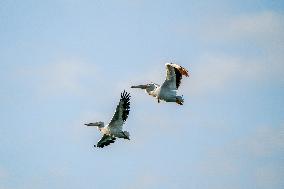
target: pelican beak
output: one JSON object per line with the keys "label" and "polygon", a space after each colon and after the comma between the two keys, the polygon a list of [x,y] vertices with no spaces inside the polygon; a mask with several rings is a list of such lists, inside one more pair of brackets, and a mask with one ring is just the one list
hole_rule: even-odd
{"label": "pelican beak", "polygon": [[147,87],[147,85],[138,85],[136,86],[131,86],[131,88],[135,88],[146,89]]}
{"label": "pelican beak", "polygon": [[85,124],[83,125],[90,126],[99,126],[95,123],[87,123],[89,124]]}

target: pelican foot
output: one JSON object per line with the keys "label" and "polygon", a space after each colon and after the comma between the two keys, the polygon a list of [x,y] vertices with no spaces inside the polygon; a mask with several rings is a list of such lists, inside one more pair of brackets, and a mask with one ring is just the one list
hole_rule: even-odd
{"label": "pelican foot", "polygon": [[125,134],[123,138],[129,140],[131,139],[127,136]]}
{"label": "pelican foot", "polygon": [[183,101],[182,101],[178,99],[176,99],[176,103],[180,105],[183,105]]}

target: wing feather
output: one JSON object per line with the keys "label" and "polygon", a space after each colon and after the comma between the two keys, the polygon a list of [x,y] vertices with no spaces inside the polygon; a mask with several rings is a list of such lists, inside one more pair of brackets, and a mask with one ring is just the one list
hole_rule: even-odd
{"label": "wing feather", "polygon": [[98,141],[97,146],[94,147],[97,147],[102,148],[109,145],[110,144],[115,142],[116,138],[109,135],[103,135],[103,137]]}
{"label": "wing feather", "polygon": [[184,68],[176,64],[170,63],[166,63],[166,79],[163,84],[163,87],[166,87],[170,89],[171,90],[177,90],[179,88],[181,81],[183,75],[187,77],[189,76],[188,71]]}
{"label": "wing feather", "polygon": [[127,119],[130,111],[130,93],[128,93],[124,90],[121,94],[121,96],[119,104],[118,104],[115,112],[112,118],[112,119],[109,124],[110,127],[122,127],[122,126]]}

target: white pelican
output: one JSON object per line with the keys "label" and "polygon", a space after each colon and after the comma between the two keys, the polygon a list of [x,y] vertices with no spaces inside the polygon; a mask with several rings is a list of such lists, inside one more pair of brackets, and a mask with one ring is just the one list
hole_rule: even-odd
{"label": "white pelican", "polygon": [[159,84],[152,83],[144,85],[131,86],[131,88],[136,88],[145,89],[146,92],[150,95],[158,99],[158,103],[162,100],[166,101],[167,102],[175,102],[180,105],[183,105],[184,100],[183,100],[182,96],[177,96],[177,91],[181,81],[183,75],[187,77],[189,76],[188,71],[184,68],[176,64],[172,63],[167,63],[165,64],[166,68],[166,79],[162,85],[163,86],[157,85]]}
{"label": "white pelican", "polygon": [[87,126],[94,126],[98,127],[99,131],[103,134],[102,138],[98,141],[97,145],[94,145],[94,147],[104,148],[102,147],[107,146],[111,143],[114,143],[115,139],[116,141],[116,137],[118,138],[122,138],[130,140],[128,131],[122,131],[122,127],[124,123],[128,117],[130,109],[130,94],[124,91],[121,94],[121,96],[119,104],[118,104],[115,112],[109,124],[105,126],[104,127],[104,122],[99,122],[84,124]]}

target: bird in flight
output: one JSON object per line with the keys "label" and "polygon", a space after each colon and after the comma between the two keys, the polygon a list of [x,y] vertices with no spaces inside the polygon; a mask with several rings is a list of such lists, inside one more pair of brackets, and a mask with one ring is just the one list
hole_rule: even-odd
{"label": "bird in flight", "polygon": [[161,86],[159,84],[153,83],[142,85],[131,86],[131,88],[136,88],[145,89],[146,92],[150,95],[158,99],[158,103],[162,100],[168,102],[175,102],[180,105],[183,105],[184,101],[183,97],[177,95],[177,91],[179,87],[181,82],[182,76],[184,76],[188,77],[189,75],[188,71],[184,68],[176,64],[172,63],[167,63],[165,64],[166,68],[166,78],[164,82]]}
{"label": "bird in flight", "polygon": [[109,145],[110,144],[115,142],[116,138],[121,138],[130,140],[129,136],[130,136],[128,132],[122,130],[123,125],[128,117],[130,109],[130,94],[128,93],[124,90],[121,94],[121,97],[119,103],[116,108],[116,110],[109,124],[105,126],[103,122],[99,122],[84,124],[87,126],[96,126],[101,133],[103,134],[102,138],[98,141],[97,145],[93,146],[96,147],[102,148]]}

